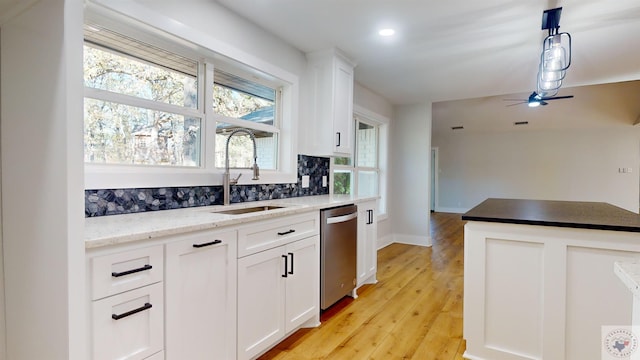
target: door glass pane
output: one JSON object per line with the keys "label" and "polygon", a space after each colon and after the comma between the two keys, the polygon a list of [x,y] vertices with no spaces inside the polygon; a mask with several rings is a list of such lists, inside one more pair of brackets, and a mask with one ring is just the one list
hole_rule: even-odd
{"label": "door glass pane", "polygon": [[335,157],[334,160],[334,164],[337,165],[345,165],[350,166],[351,164],[351,158],[349,157]]}
{"label": "door glass pane", "polygon": [[357,154],[356,166],[361,167],[370,167],[372,168],[377,167],[377,127],[360,122],[358,123],[356,134],[357,138],[356,140],[357,148],[356,154]]}
{"label": "door glass pane", "polygon": [[334,188],[333,190],[334,194],[351,194],[351,182],[352,172],[348,170],[334,170]]}
{"label": "door glass pane", "polygon": [[373,196],[378,195],[378,173],[374,171],[358,171],[358,196]]}

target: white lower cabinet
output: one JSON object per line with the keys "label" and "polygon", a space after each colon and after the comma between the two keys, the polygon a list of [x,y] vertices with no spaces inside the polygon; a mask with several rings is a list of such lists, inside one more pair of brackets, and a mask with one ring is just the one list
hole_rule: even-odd
{"label": "white lower cabinet", "polygon": [[319,315],[319,236],[315,235],[304,239],[238,259],[238,359],[250,359],[254,358],[282,339],[289,333]]}
{"label": "white lower cabinet", "polygon": [[357,287],[369,283],[377,283],[376,275],[377,271],[377,240],[376,201],[372,200],[358,204],[358,224],[357,247]]}
{"label": "white lower cabinet", "polygon": [[167,360],[202,360],[206,359],[217,360],[232,360],[236,358],[236,286],[236,249],[237,241],[236,230],[224,232],[207,232],[179,237],[166,245],[165,285],[166,319],[166,338],[165,351]]}

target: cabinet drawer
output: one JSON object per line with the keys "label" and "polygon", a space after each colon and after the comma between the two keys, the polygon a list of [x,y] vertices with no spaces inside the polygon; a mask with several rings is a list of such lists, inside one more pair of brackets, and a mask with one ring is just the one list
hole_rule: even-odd
{"label": "cabinet drawer", "polygon": [[109,360],[113,359],[130,360],[144,359],[163,350],[164,326],[163,316],[164,312],[163,291],[163,283],[154,284],[92,302],[93,342],[93,360]]}
{"label": "cabinet drawer", "polygon": [[92,301],[161,281],[163,280],[163,245],[157,245],[150,247],[95,257],[91,259],[92,297]]}
{"label": "cabinet drawer", "polygon": [[319,233],[319,212],[314,212],[305,213],[305,214],[289,216],[268,220],[253,223],[249,226],[244,227],[239,230],[238,237],[238,258],[242,257],[279,246],[285,244],[307,237],[312,236]]}

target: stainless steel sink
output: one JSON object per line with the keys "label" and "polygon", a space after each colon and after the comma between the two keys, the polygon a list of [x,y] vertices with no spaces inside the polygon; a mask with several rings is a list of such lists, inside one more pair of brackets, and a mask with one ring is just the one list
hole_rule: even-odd
{"label": "stainless steel sink", "polygon": [[212,211],[212,213],[224,214],[231,215],[235,215],[259,212],[272,210],[284,208],[283,206],[278,206],[269,205],[265,206],[259,206],[243,208],[230,209],[224,210],[220,210]]}

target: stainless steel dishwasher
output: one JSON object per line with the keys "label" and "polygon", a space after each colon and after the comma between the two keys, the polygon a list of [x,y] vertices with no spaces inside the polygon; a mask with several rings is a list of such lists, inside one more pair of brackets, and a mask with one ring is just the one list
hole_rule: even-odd
{"label": "stainless steel dishwasher", "polygon": [[348,205],[329,209],[321,210],[320,250],[321,256],[320,262],[321,266],[320,278],[321,286],[320,297],[321,309],[325,310],[353,290],[356,284],[357,270],[357,205]]}

